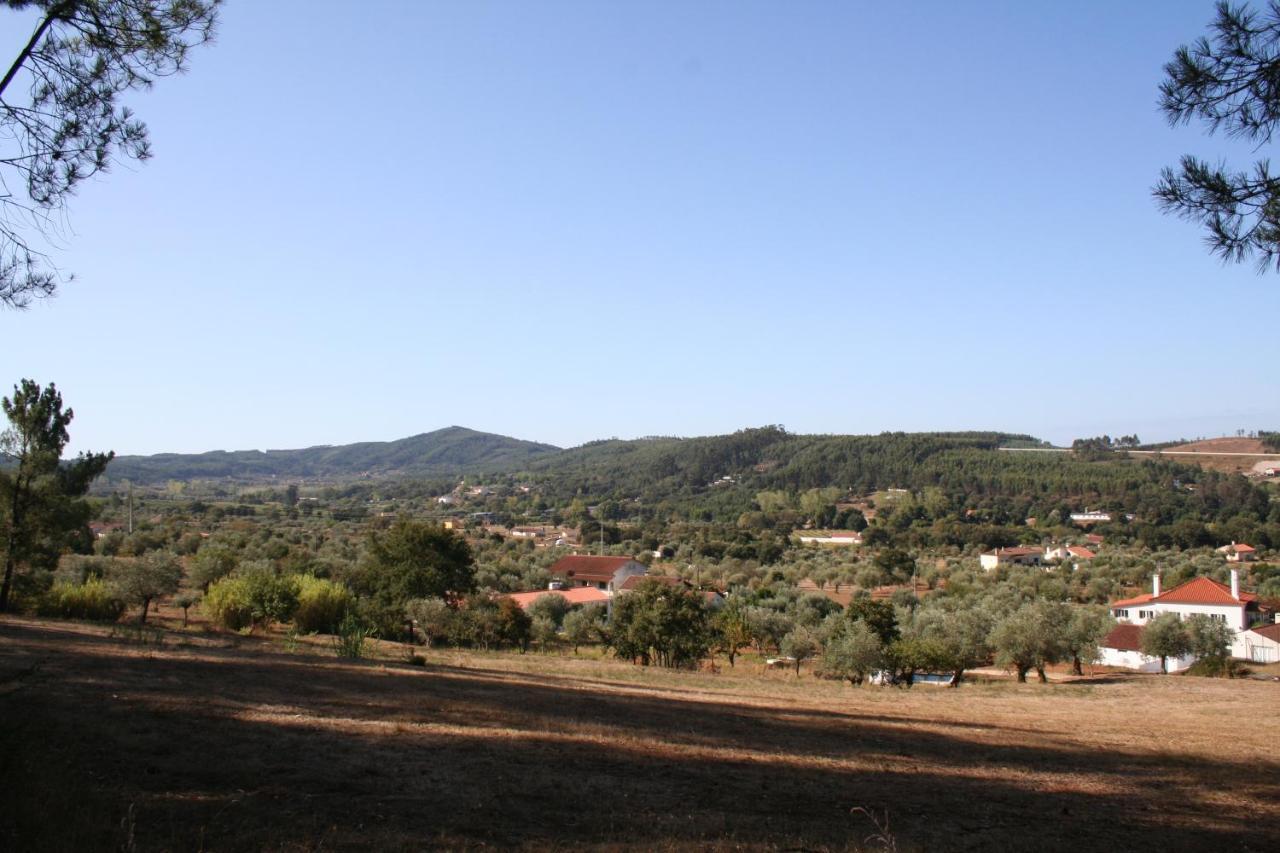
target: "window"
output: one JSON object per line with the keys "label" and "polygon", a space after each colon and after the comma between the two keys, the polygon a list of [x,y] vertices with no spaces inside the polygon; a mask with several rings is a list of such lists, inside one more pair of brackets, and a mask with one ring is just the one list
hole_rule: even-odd
{"label": "window", "polygon": [[1130,612],[1126,609],[1115,609],[1115,616],[1118,618],[1128,618]]}
{"label": "window", "polygon": [[1216,621],[1225,622],[1227,617],[1223,614],[1209,614],[1211,619]]}

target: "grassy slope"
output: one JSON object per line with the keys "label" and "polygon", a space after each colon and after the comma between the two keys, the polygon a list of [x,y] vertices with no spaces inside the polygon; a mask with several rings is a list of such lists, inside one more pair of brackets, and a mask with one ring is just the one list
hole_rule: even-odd
{"label": "grassy slope", "polygon": [[711,847],[842,849],[858,846],[876,830],[858,807],[887,815],[898,849],[1250,849],[1280,831],[1280,722],[1274,713],[1280,685],[1168,677],[1110,677],[1053,685],[976,684],[959,690],[858,688],[743,669],[718,675],[645,671],[614,662],[556,657],[436,652],[425,669],[241,648],[129,646],[83,626],[10,619],[0,621],[0,713],[8,723],[0,747],[0,775],[14,820],[0,825],[0,845],[9,849],[105,849],[132,841],[138,849],[415,849],[444,846],[610,847],[636,849]]}

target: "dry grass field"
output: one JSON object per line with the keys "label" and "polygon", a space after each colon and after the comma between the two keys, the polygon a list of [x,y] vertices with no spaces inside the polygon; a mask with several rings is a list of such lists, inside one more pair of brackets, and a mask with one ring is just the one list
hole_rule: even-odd
{"label": "dry grass field", "polygon": [[[289,654],[277,644],[192,634],[155,647],[109,636],[106,628],[15,618],[0,620],[0,783],[5,791],[0,850],[298,850],[480,848],[996,850],[1274,850],[1280,834],[1280,683],[1107,675],[1047,685],[1002,682],[947,688],[862,688],[743,667],[718,674],[643,670],[610,661],[559,656],[431,652],[424,668],[389,660],[347,662],[311,646]],[[888,827],[879,834],[868,812]]]}
{"label": "dry grass field", "polygon": [[[1206,470],[1215,470],[1227,473],[1238,473],[1247,474],[1252,471],[1257,463],[1280,458],[1280,454],[1268,452],[1259,439],[1243,438],[1217,438],[1193,442],[1168,448],[1169,451],[1177,451],[1177,455],[1169,455],[1171,459],[1184,464],[1195,464]],[[1218,456],[1210,454],[1254,454],[1250,455]],[[1190,453],[1206,454],[1202,457],[1190,455]]]}

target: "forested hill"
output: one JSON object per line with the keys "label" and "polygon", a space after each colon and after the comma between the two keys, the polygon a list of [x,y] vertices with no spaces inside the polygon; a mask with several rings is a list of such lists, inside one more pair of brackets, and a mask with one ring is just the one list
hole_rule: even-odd
{"label": "forested hill", "polygon": [[454,426],[390,442],[368,442],[337,446],[320,446],[296,450],[215,451],[199,454],[167,454],[117,457],[109,466],[104,479],[109,483],[127,480],[138,483],[161,482],[168,480],[227,479],[258,481],[280,478],[342,480],[365,477],[427,477],[526,468],[540,457],[560,451],[554,446]]}
{"label": "forested hill", "polygon": [[663,497],[746,483],[756,488],[807,489],[833,486],[859,493],[894,486],[919,486],[919,469],[941,453],[970,451],[993,457],[1000,446],[1035,446],[1041,443],[1030,436],[993,432],[924,433],[886,433],[878,435],[797,435],[776,427],[744,429],[731,435],[696,438],[651,438],[627,441],[613,440],[595,442],[538,459],[530,467],[530,471],[557,491],[567,494]]}

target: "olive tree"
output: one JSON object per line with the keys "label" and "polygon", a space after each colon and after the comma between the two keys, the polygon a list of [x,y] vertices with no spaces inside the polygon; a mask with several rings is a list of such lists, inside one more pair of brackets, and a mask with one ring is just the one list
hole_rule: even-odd
{"label": "olive tree", "polygon": [[177,591],[182,577],[182,566],[178,559],[170,554],[162,552],[152,552],[142,557],[117,559],[112,561],[108,574],[108,578],[125,601],[142,606],[139,623],[145,624],[151,602],[158,597],[171,594]]}

